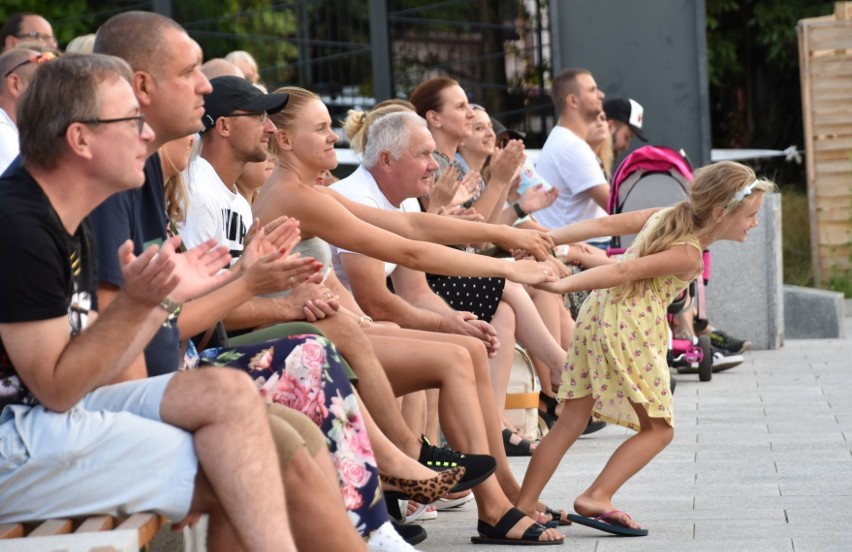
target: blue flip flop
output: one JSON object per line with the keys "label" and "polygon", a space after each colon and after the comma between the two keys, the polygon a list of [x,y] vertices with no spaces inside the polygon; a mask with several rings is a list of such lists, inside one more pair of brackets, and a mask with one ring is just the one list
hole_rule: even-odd
{"label": "blue flip flop", "polygon": [[568,519],[575,523],[620,536],[647,536],[649,532],[645,528],[636,529],[628,527],[609,521],[614,514],[624,514],[628,519],[632,519],[629,515],[622,511],[618,510],[613,510],[595,517],[588,517],[575,514],[568,514]]}

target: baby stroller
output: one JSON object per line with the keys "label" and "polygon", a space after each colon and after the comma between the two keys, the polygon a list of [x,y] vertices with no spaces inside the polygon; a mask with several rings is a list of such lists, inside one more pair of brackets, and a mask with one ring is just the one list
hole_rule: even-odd
{"label": "baby stroller", "polygon": [[[620,163],[612,177],[608,209],[609,214],[613,214],[669,205],[685,200],[693,178],[693,170],[685,155],[667,147],[647,145],[636,149]],[[710,381],[713,373],[711,341],[708,336],[695,336],[691,339],[674,338],[671,326],[675,314],[692,305],[693,299],[697,302],[700,318],[704,318],[703,301],[703,285],[707,284],[709,278],[710,260],[709,252],[705,250],[703,254],[704,268],[700,282],[693,281],[685,292],[668,307],[671,342],[668,358],[670,367],[678,366],[690,370],[697,370],[700,381]],[[636,235],[613,236],[610,252],[616,254],[624,252],[632,243]]]}

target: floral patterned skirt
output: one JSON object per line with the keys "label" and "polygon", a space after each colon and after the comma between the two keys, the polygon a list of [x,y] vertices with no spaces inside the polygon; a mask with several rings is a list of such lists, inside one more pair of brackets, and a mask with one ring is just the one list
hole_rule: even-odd
{"label": "floral patterned skirt", "polygon": [[200,354],[200,365],[228,366],[246,371],[252,378],[264,399],[302,412],[317,424],[325,436],[338,476],[341,493],[356,530],[366,538],[388,520],[387,510],[380,489],[377,465],[358,405],[338,351],[325,337],[305,333],[245,346],[207,349]]}

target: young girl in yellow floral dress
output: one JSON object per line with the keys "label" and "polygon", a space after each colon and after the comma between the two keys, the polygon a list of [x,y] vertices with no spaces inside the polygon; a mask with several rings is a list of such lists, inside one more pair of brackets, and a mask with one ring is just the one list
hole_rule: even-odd
{"label": "young girl in yellow floral dress", "polygon": [[716,240],[745,241],[748,231],[757,225],[756,215],[761,208],[764,192],[774,190],[774,184],[757,178],[750,168],[734,162],[721,162],[698,171],[688,200],[666,209],[644,211],[578,223],[552,232],[558,244],[594,236],[641,232],[619,263],[593,268],[541,287],[560,293],[594,289],[581,308],[562,376],[559,398],[565,402],[557,422],[539,445],[527,469],[517,507],[529,513],[569,447],[574,443],[586,426],[590,413],[608,422],[625,426],[637,432],[618,447],[592,485],[575,499],[571,521],[619,535],[640,536],[648,534],[630,516],[614,507],[611,499],[618,489],[670,443],[673,437],[673,413],[666,354],[668,343],[667,306],[702,270],[702,251]]}

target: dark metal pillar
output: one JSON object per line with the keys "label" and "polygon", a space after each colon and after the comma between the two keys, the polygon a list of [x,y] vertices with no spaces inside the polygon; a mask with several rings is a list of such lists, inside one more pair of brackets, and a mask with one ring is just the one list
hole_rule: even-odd
{"label": "dark metal pillar", "polygon": [[173,18],[173,5],[172,0],[152,0],[152,11],[161,15],[171,18]]}
{"label": "dark metal pillar", "polygon": [[369,7],[370,33],[373,82],[373,95],[377,101],[381,101],[393,97],[392,61],[391,56],[387,0],[369,0]]}

